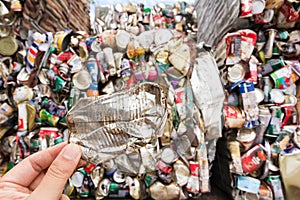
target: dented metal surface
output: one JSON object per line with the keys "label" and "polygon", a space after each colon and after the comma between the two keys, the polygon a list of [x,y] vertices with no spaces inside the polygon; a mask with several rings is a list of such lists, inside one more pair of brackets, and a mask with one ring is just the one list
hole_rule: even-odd
{"label": "dented metal surface", "polygon": [[192,73],[191,79],[191,83],[194,96],[195,105],[201,110],[203,115],[204,125],[208,133],[206,136],[206,139],[216,139],[222,135],[222,124],[221,120],[222,114],[223,102],[225,98],[224,90],[220,79],[219,74],[216,63],[212,55],[209,52],[205,51],[199,53],[195,61],[194,69]]}
{"label": "dented metal surface", "polygon": [[213,47],[213,46],[217,45],[218,41],[230,30],[232,26],[238,18],[240,10],[240,0],[228,0],[224,1],[216,0],[199,0],[196,4],[196,8],[198,24],[198,28],[197,37],[199,43],[204,42],[205,45]]}
{"label": "dented metal surface", "polygon": [[126,150],[126,148],[137,141],[146,140],[155,137],[164,126],[167,118],[167,99],[168,89],[154,83],[142,83],[128,89],[109,95],[104,95],[98,98],[82,98],[70,111],[67,118],[70,132],[70,142],[76,143],[82,145],[83,154],[83,158],[85,158],[93,163],[100,163],[117,155]]}

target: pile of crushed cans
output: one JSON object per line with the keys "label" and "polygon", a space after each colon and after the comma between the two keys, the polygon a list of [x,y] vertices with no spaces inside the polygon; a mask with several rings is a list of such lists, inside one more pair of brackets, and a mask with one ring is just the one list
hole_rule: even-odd
{"label": "pile of crushed cans", "polygon": [[[0,49],[1,59],[1,138],[0,162],[2,175],[30,155],[65,141],[74,142],[82,146],[83,158],[88,161],[87,165],[77,170],[70,178],[63,192],[74,198],[95,197],[96,199],[109,198],[130,198],[139,199],[150,198],[178,199],[181,195],[185,198],[209,192],[209,165],[200,111],[195,108],[190,80],[193,62],[196,56],[196,23],[194,9],[184,1],[171,7],[167,7],[163,4],[157,5],[153,10],[142,5],[128,4],[121,5],[122,10],[113,12],[122,14],[124,27],[110,27],[104,24],[94,37],[84,32],[67,30],[54,33],[29,32],[25,41],[16,34],[0,38],[0,43],[5,45]],[[221,115],[221,107],[219,107],[219,120]],[[138,11],[141,16],[136,15]]]}
{"label": "pile of crushed cans", "polygon": [[[217,138],[226,138],[230,162],[221,165],[229,165],[232,197],[238,199],[293,199],[299,192],[299,154],[300,142],[298,92],[297,82],[300,75],[300,31],[299,24],[300,2],[295,0],[241,0],[240,20],[247,20],[247,25],[236,26],[240,29],[225,34],[216,47],[203,47],[196,43],[198,26],[194,7],[184,2],[177,2],[172,6],[161,3],[149,9],[142,4],[122,4],[98,7],[92,36],[85,32],[68,30],[42,33],[29,31],[25,41],[16,26],[7,34],[10,12],[14,13],[16,19],[21,17],[19,9],[1,10],[2,24],[0,43],[0,177],[29,155],[66,141],[80,145],[86,165],[76,170],[67,183],[63,192],[73,198],[170,199],[183,199],[196,198],[210,191],[210,170],[215,157]],[[21,5],[20,1],[13,1],[12,5]]]}
{"label": "pile of crushed cans", "polygon": [[295,169],[299,167],[298,158],[300,152],[299,111],[299,86],[298,81],[300,74],[299,68],[300,42],[299,16],[300,12],[300,2],[291,0],[279,1],[241,0],[241,8],[240,19],[248,22],[240,29],[226,34],[216,48],[216,57],[226,94],[226,99],[224,103],[224,134],[230,154],[231,187],[234,188],[232,195],[234,198],[251,199],[297,199],[299,194],[299,181],[300,173]]}

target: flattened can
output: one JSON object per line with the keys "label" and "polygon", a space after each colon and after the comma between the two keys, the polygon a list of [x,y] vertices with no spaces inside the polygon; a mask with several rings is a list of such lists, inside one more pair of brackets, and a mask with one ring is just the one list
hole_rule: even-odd
{"label": "flattened can", "polygon": [[262,164],[266,161],[267,157],[266,153],[265,153],[262,145],[260,144],[258,144],[245,153],[242,157],[242,164],[243,170],[245,173],[252,172],[262,166]]}
{"label": "flattened can", "polygon": [[176,180],[176,181],[179,186],[183,186],[187,184],[189,176],[190,176],[190,172],[188,167],[180,160],[177,160],[174,165],[173,164]]}
{"label": "flattened can", "polygon": [[278,106],[272,106],[271,108],[270,106],[271,114],[271,120],[266,133],[266,136],[271,137],[278,137],[279,133],[280,135],[281,127],[281,123],[282,111],[280,107]]}
{"label": "flattened can", "polygon": [[200,192],[199,173],[199,164],[198,162],[190,161],[190,173],[191,173],[186,186],[187,191],[191,192],[196,194]]}

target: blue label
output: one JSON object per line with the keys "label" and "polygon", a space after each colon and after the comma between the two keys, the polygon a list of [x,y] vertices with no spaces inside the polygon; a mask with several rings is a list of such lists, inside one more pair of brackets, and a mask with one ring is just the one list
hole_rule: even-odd
{"label": "blue label", "polygon": [[261,185],[260,180],[251,177],[243,176],[238,176],[237,187],[239,189],[243,191],[255,194],[257,194],[259,193],[260,183]]}

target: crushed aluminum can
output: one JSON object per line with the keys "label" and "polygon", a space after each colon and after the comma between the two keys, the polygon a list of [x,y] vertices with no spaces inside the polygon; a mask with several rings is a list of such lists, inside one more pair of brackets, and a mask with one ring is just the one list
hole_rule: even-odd
{"label": "crushed aluminum can", "polygon": [[84,179],[84,174],[79,171],[77,171],[70,177],[71,181],[71,182],[74,186],[75,187],[81,187]]}
{"label": "crushed aluminum can", "polygon": [[272,188],[264,181],[262,181],[259,189],[259,194],[258,194],[261,199],[264,200],[271,200],[275,197],[272,196],[274,196],[272,190]]}
{"label": "crushed aluminum can", "polygon": [[176,182],[178,185],[182,187],[183,186],[187,184],[188,182],[189,177],[190,175],[190,171],[188,167],[180,160],[177,160],[174,164],[174,166],[173,164],[175,174]]}
{"label": "crushed aluminum can", "polygon": [[167,185],[162,184],[162,183],[158,181],[156,182],[150,186],[149,190],[150,190],[151,197],[154,199],[166,199],[164,200],[178,199],[180,195],[180,189],[178,185],[175,184],[177,183],[172,182],[171,184]]}
{"label": "crushed aluminum can", "polygon": [[231,155],[232,161],[232,168],[231,166],[230,170],[232,173],[241,174],[243,173],[241,157],[240,148],[240,143],[236,141],[231,141],[227,143],[228,148]]}
{"label": "crushed aluminum can", "polygon": [[41,120],[48,123],[48,124],[52,126],[56,126],[57,124],[60,119],[59,117],[46,111],[45,109],[41,109],[39,113],[40,117]]}
{"label": "crushed aluminum can", "polygon": [[274,16],[274,10],[272,9],[265,9],[262,13],[256,14],[252,17],[254,17],[254,20],[255,24],[267,24],[271,22]]}
{"label": "crushed aluminum can", "polygon": [[282,90],[278,89],[273,89],[271,90],[269,95],[270,95],[271,102],[275,103],[276,105],[280,105],[284,102],[285,98]]}
{"label": "crushed aluminum can", "polygon": [[123,51],[125,50],[130,40],[131,36],[127,31],[122,30],[118,30],[116,36],[116,44],[118,48],[118,50]]}
{"label": "crushed aluminum can", "polygon": [[120,184],[113,182],[111,182],[109,186],[109,191],[108,198],[125,198],[130,196],[129,192],[129,188],[127,184]]}
{"label": "crushed aluminum can", "polygon": [[96,60],[94,57],[95,56],[91,56],[87,59],[86,64],[86,66],[89,72],[91,79],[91,83],[87,91],[87,96],[91,97],[95,96],[99,96],[98,85],[98,68]]}
{"label": "crushed aluminum can", "polygon": [[124,183],[125,181],[125,174],[118,170],[114,172],[113,176],[113,180],[117,183]]}
{"label": "crushed aluminum can", "polygon": [[114,161],[115,160],[110,160],[108,161],[103,163],[103,166],[105,170],[105,175],[108,176],[113,176],[113,175],[117,170],[117,166]]}
{"label": "crushed aluminum can", "polygon": [[173,169],[172,165],[166,163],[161,160],[159,160],[156,165],[157,169],[158,169],[162,172],[166,174],[170,174],[173,170]]}
{"label": "crushed aluminum can", "polygon": [[168,147],[165,147],[162,151],[161,156],[161,160],[166,163],[168,164],[172,164],[173,163],[177,160],[179,156],[176,151]]}
{"label": "crushed aluminum can", "polygon": [[267,178],[267,181],[271,183],[271,186],[273,190],[274,194],[274,199],[284,199],[284,195],[282,185],[281,180],[279,175],[272,175]]}
{"label": "crushed aluminum can", "polygon": [[174,50],[174,53],[171,54],[168,59],[169,59],[170,63],[177,69],[182,72],[183,75],[187,75],[187,74],[189,71],[191,60],[190,49],[188,45],[184,44],[183,44]]}
{"label": "crushed aluminum can", "polygon": [[285,66],[278,70],[270,74],[270,75],[274,82],[274,88],[281,89],[285,89],[287,88],[296,82],[299,78],[299,77],[289,66]]}
{"label": "crushed aluminum can", "polygon": [[96,192],[96,199],[99,200],[97,199],[102,199],[108,196],[109,194],[111,181],[108,179],[107,178],[103,179],[99,184]]}
{"label": "crushed aluminum can", "polygon": [[277,30],[275,29],[268,29],[267,31],[268,35],[268,39],[265,45],[264,52],[265,59],[266,58],[271,58],[273,54],[273,47],[275,39],[277,32]]}
{"label": "crushed aluminum can", "polygon": [[12,36],[6,36],[8,37],[4,37],[0,38],[0,54],[6,56],[10,56],[14,54],[18,49],[18,45],[16,39]]}
{"label": "crushed aluminum can", "polygon": [[266,0],[266,3],[265,8],[270,9],[277,9],[283,4],[284,0]]}
{"label": "crushed aluminum can", "polygon": [[285,104],[281,106],[283,111],[283,115],[284,115],[282,119],[281,128],[283,128],[288,125],[297,125],[298,123],[298,118],[297,111],[294,105],[290,104]]}
{"label": "crushed aluminum can", "polygon": [[[135,141],[135,138],[151,138],[160,132],[167,120],[166,102],[168,93],[166,88],[154,83],[143,83],[131,88],[108,95],[103,95],[97,98],[81,98],[78,102],[69,112],[67,116],[67,122],[71,133],[70,138],[70,142],[79,144],[83,151],[83,158],[96,164],[117,156],[126,149],[128,144]],[[89,115],[85,116],[87,108]],[[84,140],[81,136],[86,135]],[[88,132],[89,137],[86,137]],[[110,108],[108,111],[108,105]]]}
{"label": "crushed aluminum can", "polygon": [[100,181],[103,179],[104,175],[104,170],[105,172],[104,168],[100,167],[101,166],[97,166],[91,171],[90,175],[93,182],[96,188],[98,188]]}
{"label": "crushed aluminum can", "polygon": [[14,111],[14,110],[8,103],[4,102],[2,105],[0,102],[0,113],[6,115],[4,116],[8,116],[8,117],[12,115]]}
{"label": "crushed aluminum can", "polygon": [[107,65],[109,71],[109,75],[112,76],[114,76],[117,72],[115,64],[114,55],[113,57],[113,52],[112,48],[108,47],[107,47],[103,49],[103,51]]}
{"label": "crushed aluminum can", "polygon": [[18,131],[27,131],[28,129],[28,118],[26,106],[26,102],[21,102],[23,103],[18,104]]}
{"label": "crushed aluminum can", "polygon": [[141,197],[141,186],[140,182],[137,178],[131,179],[133,178],[129,178],[128,180],[127,178],[127,183],[129,186],[129,192],[130,196],[134,199],[140,199]]}
{"label": "crushed aluminum can", "polygon": [[265,7],[265,2],[266,4],[265,0],[252,0],[252,14],[257,14],[262,13]]}
{"label": "crushed aluminum can", "polygon": [[21,102],[30,100],[32,99],[34,94],[33,95],[33,90],[27,86],[21,86],[23,87],[18,87],[15,89],[13,97],[15,102],[17,103],[21,103]]}
{"label": "crushed aluminum can", "polygon": [[189,192],[194,193],[196,194],[200,192],[199,177],[199,164],[198,162],[190,161],[190,176],[188,180],[188,182],[186,186],[186,190]]}
{"label": "crushed aluminum can", "polygon": [[251,146],[252,146],[254,141],[256,137],[256,133],[254,129],[248,129],[242,128],[244,129],[240,129],[238,132],[237,140],[243,145],[244,149],[244,151],[245,151],[249,150]]}

